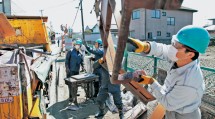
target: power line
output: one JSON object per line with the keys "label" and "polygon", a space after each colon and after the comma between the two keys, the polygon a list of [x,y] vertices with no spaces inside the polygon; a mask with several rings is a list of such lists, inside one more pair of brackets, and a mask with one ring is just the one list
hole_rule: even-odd
{"label": "power line", "polygon": [[[47,10],[55,8],[61,7],[68,4],[68,3],[72,3],[77,0],[72,0],[62,3],[51,6],[48,7],[43,9],[43,10]],[[18,12],[15,13],[26,13],[26,10],[22,9],[23,8],[18,5],[17,4],[17,3],[13,2],[15,1],[12,1],[13,5],[14,5],[22,11]],[[34,10],[32,11],[36,11],[38,10]],[[13,9],[13,11],[14,11],[14,10]]]}
{"label": "power line", "polygon": [[73,22],[72,27],[72,29],[76,20],[79,9],[80,6],[82,1],[84,0],[81,0],[79,3],[79,5],[77,9],[75,17]]}
{"label": "power line", "polygon": [[[11,1],[13,5],[15,5],[19,10],[20,8],[21,12],[25,13],[26,11],[16,3],[13,1]],[[13,10],[16,14],[18,12],[16,12]]]}
{"label": "power line", "polygon": [[71,3],[77,0],[71,0],[60,4],[51,6],[43,9],[46,10],[54,8],[63,6],[69,4],[67,3]]}

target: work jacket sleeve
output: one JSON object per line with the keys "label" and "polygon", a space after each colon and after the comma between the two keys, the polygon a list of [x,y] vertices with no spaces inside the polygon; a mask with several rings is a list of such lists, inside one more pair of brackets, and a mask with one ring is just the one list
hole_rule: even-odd
{"label": "work jacket sleeve", "polygon": [[143,52],[140,54],[144,56],[150,55],[148,56],[153,56],[153,55],[160,58],[169,61],[167,62],[171,62],[171,61],[168,57],[168,50],[170,46],[171,45],[168,45],[160,43],[153,42],[149,42],[150,44],[150,52],[147,54]]}
{"label": "work jacket sleeve", "polygon": [[102,50],[98,50],[91,48],[88,46],[86,46],[86,49],[91,53],[95,55],[103,55],[103,51]]}
{"label": "work jacket sleeve", "polygon": [[65,64],[66,68],[69,68],[69,64],[71,55],[71,51],[68,51],[66,55]]}
{"label": "work jacket sleeve", "polygon": [[175,85],[172,89],[171,91],[167,92],[165,86],[166,85],[162,86],[156,81],[149,87],[151,88],[153,93],[158,101],[164,106],[166,110],[170,111],[174,111],[181,108],[185,107],[187,105],[192,105],[193,102],[198,98],[198,94],[194,88],[187,86],[183,86]]}
{"label": "work jacket sleeve", "polygon": [[81,66],[84,67],[84,60],[82,56],[81,61]]}

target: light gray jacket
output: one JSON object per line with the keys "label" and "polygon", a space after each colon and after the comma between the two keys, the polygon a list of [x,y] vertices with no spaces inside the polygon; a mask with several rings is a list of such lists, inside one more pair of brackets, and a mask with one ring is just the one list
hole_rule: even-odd
{"label": "light gray jacket", "polygon": [[[182,115],[182,118],[186,119],[190,118],[190,115],[186,116],[188,113],[192,113],[199,109],[199,107],[201,103],[201,99],[203,95],[205,88],[204,78],[202,72],[200,68],[199,60],[195,60],[185,66],[174,69],[169,69],[163,86],[160,85],[157,81],[153,83],[150,87],[152,89],[153,93],[157,99],[165,108],[168,112],[174,112],[174,113]],[[146,54],[142,53],[142,55],[153,55],[171,62],[168,58],[167,56],[167,52],[169,47],[168,45],[160,44],[161,43],[150,42],[151,48],[150,54]],[[200,118],[201,114],[199,114],[195,116],[190,119],[196,119]],[[172,62],[173,66],[174,62]]]}

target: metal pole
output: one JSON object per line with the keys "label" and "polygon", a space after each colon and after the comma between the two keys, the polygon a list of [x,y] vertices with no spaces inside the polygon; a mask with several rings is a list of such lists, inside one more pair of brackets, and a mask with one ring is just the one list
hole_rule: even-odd
{"label": "metal pole", "polygon": [[1,2],[2,6],[2,10],[5,15],[5,9],[4,0],[2,0],[2,4]]}
{"label": "metal pole", "polygon": [[23,119],[28,119],[28,101],[27,86],[27,80],[26,76],[25,65],[29,65],[24,63],[24,59],[21,53],[22,52],[26,53],[25,52],[24,49],[19,49],[19,61],[20,59],[19,63],[20,69],[19,68],[20,72],[20,79],[21,83],[22,97],[22,102],[23,106],[22,104],[23,110]]}
{"label": "metal pole", "polygon": [[152,75],[156,76],[157,72],[157,57],[154,57],[153,55],[154,61],[154,73],[153,71],[154,74]]}
{"label": "metal pole", "polygon": [[85,41],[84,26],[84,24],[83,11],[82,2],[83,0],[80,1],[81,9],[80,7],[81,13],[82,25],[82,30],[83,40]]}
{"label": "metal pole", "polygon": [[41,17],[43,17],[43,11],[45,10],[40,10],[41,14]]}

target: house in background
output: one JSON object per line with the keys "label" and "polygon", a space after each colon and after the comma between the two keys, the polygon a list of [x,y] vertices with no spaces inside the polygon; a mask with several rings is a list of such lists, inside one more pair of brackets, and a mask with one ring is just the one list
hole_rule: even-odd
{"label": "house in background", "polygon": [[[91,44],[94,44],[95,40],[99,39],[100,37],[101,39],[101,35],[100,33],[98,24],[96,24],[92,26],[87,25],[89,26],[86,26],[85,31],[85,41]],[[112,36],[112,37],[114,44],[117,44],[117,40],[118,30],[116,24],[112,24],[110,29]],[[91,31],[91,33],[88,32]]]}
{"label": "house in background", "polygon": [[211,40],[210,42],[210,45],[215,45],[215,18],[211,19],[208,19],[212,21],[212,24],[210,25],[208,25],[204,28],[209,32]]}
{"label": "house in background", "polygon": [[191,25],[193,22],[193,13],[198,11],[193,9],[185,7],[181,7],[180,9],[176,10],[162,10],[158,9],[154,10],[144,9],[144,8],[133,10],[129,29],[130,33],[130,36],[141,40],[146,40],[144,39],[151,40],[162,41],[162,42],[166,40],[167,41],[169,42],[172,37],[172,35],[176,34],[178,31],[178,30],[187,25]]}
{"label": "house in background", "polygon": [[85,31],[86,32],[87,31],[91,31],[93,33],[99,33],[100,32],[99,29],[98,24],[96,24],[92,26],[87,25],[89,26],[86,26]]}
{"label": "house in background", "polygon": [[204,28],[209,32],[211,39],[215,39],[215,18],[211,19],[208,19],[212,21],[212,25],[210,25]]}
{"label": "house in background", "polygon": [[4,13],[6,15],[11,15],[11,0],[0,0],[0,12]]}

